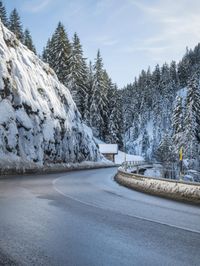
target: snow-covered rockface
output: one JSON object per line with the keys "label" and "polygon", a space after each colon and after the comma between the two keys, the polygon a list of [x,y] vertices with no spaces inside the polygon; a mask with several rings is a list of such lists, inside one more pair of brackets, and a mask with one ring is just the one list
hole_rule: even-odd
{"label": "snow-covered rockface", "polygon": [[37,56],[20,43],[12,33],[0,23],[0,123],[0,160],[1,164],[10,161],[36,163],[42,165],[46,163],[93,161],[100,159],[100,155],[89,129],[82,124],[79,114],[68,89],[59,82],[57,77],[51,68],[40,60]]}

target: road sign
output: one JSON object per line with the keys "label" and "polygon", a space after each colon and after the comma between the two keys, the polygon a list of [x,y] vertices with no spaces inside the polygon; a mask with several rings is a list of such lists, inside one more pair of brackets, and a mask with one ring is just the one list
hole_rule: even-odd
{"label": "road sign", "polygon": [[180,178],[181,178],[183,171],[183,147],[181,146],[179,153],[180,167]]}
{"label": "road sign", "polygon": [[183,147],[181,147],[179,153],[179,160],[182,161],[183,159]]}

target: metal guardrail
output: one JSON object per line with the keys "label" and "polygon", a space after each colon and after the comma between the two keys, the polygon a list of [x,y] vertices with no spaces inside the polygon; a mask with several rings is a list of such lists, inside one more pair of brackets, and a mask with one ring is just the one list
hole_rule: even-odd
{"label": "metal guardrail", "polygon": [[178,165],[174,164],[170,167],[170,165],[168,166],[164,166],[158,163],[151,162],[147,161],[125,161],[121,166],[126,172],[140,174],[144,174],[144,171],[150,168],[154,168],[157,172],[160,172],[160,176],[157,176],[157,178],[161,178],[171,180],[180,180],[192,182],[200,182],[200,172],[194,171],[196,172],[191,172],[190,170],[186,170],[182,173],[180,173],[180,169]]}
{"label": "metal guardrail", "polygon": [[162,178],[158,178],[154,177],[146,176],[134,173],[130,173],[123,171],[125,170],[119,169],[118,170],[118,175],[120,175],[120,176],[128,178],[127,180],[129,179],[138,180],[136,181],[141,180],[155,180],[167,182],[177,184],[184,184],[193,186],[198,187],[200,188],[200,183],[196,182],[190,182],[182,180],[178,180]]}
{"label": "metal guardrail", "polygon": [[144,161],[126,161],[122,163],[122,167],[128,167],[126,168],[130,167],[133,167],[141,165],[148,163]]}
{"label": "metal guardrail", "polygon": [[153,195],[161,196],[167,198],[180,201],[185,201],[196,204],[200,204],[200,183],[194,182],[188,182],[181,180],[177,180],[149,177],[142,175],[134,173],[126,172],[122,169],[118,168],[118,173],[115,177],[115,180],[120,184],[127,187],[137,191],[141,191]]}
{"label": "metal guardrail", "polygon": [[143,166],[144,169],[144,165],[147,169],[148,168],[152,167],[153,164],[149,162],[145,161],[126,161],[122,163],[121,167],[126,171],[127,171],[127,170],[136,172],[138,174],[140,170]]}

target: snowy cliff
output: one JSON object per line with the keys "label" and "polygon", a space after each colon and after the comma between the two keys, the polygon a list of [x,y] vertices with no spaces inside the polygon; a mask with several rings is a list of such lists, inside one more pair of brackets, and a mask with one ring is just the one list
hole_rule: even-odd
{"label": "snowy cliff", "polygon": [[40,60],[37,56],[20,43],[12,33],[0,23],[0,167],[4,163],[8,161],[35,163],[42,165],[46,163],[79,162],[86,161],[97,161],[100,157],[99,153],[90,131],[82,123],[79,114],[68,89],[59,82],[57,77],[51,68]]}

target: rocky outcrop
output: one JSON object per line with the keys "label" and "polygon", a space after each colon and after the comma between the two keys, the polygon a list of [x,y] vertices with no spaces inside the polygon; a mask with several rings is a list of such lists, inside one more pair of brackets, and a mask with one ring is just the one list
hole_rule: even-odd
{"label": "rocky outcrop", "polygon": [[69,163],[100,160],[100,155],[92,136],[91,130],[82,123],[81,118],[68,89],[60,83],[54,71],[46,64],[41,61],[37,56],[18,41],[13,33],[12,33],[0,23],[0,126],[0,168],[4,167],[5,163],[28,164],[36,164],[43,165],[47,163]]}

